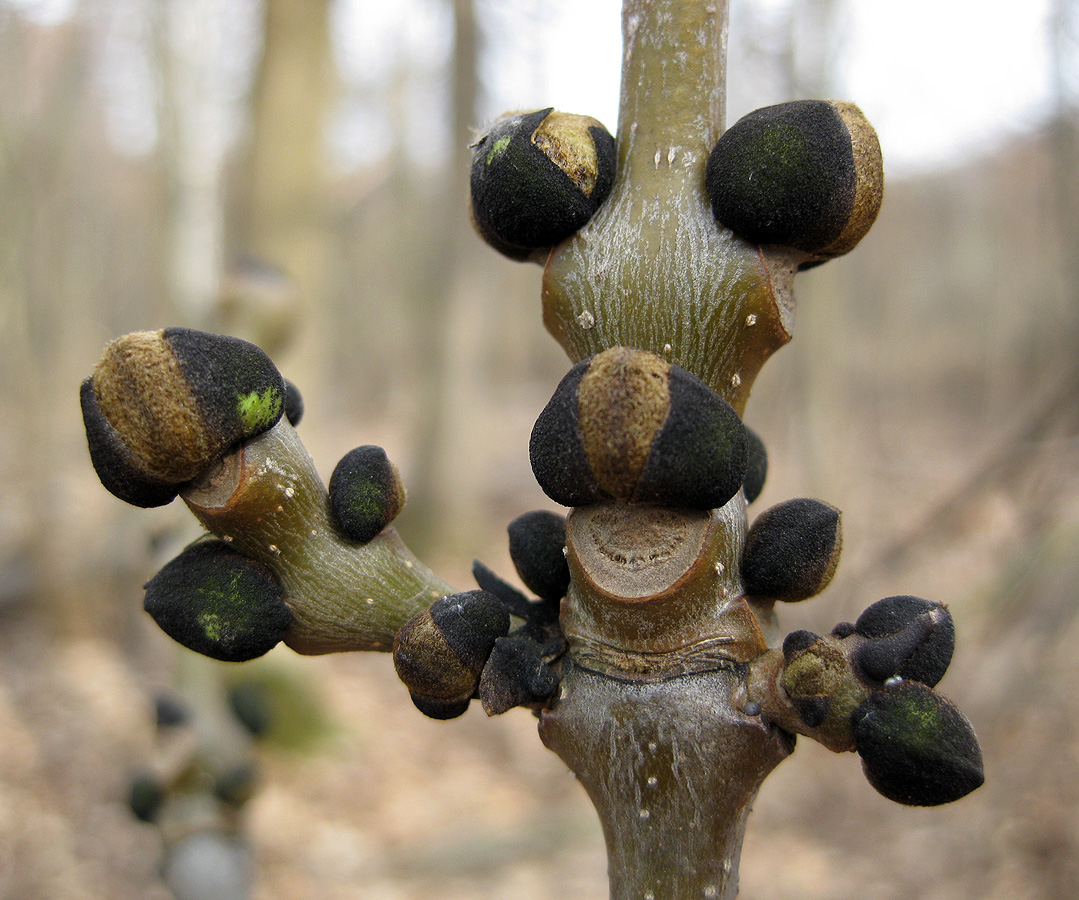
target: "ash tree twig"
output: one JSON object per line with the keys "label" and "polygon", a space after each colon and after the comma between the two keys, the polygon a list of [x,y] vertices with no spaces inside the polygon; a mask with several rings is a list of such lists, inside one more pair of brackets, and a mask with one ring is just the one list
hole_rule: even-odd
{"label": "ash tree twig", "polygon": [[471,216],[480,235],[506,257],[543,265],[543,321],[571,358],[571,367],[536,422],[528,452],[541,489],[569,513],[526,513],[510,526],[511,557],[532,599],[477,562],[477,590],[453,592],[408,553],[389,525],[405,496],[393,467],[377,448],[361,448],[343,459],[326,494],[283,411],[289,388],[258,350],[224,338],[170,329],[113,343],[82,390],[92,457],[105,485],[129,502],[164,502],[179,493],[217,541],[193,546],[150,584],[146,600],[168,632],[197,649],[240,659],[282,640],[301,652],[392,648],[394,665],[420,711],[440,719],[461,715],[476,698],[490,715],[523,705],[538,714],[541,739],[573,769],[598,810],[607,843],[612,899],[734,898],[746,817],[762,781],[804,735],[837,752],[857,751],[870,785],[900,804],[931,805],[955,801],[982,784],[982,759],[974,731],[955,705],[934,691],[953,655],[954,626],[944,605],[912,596],[887,597],[826,633],[780,631],[776,605],[807,600],[827,587],[841,558],[840,511],[813,498],[782,502],[749,521],[748,506],[761,491],[768,463],[763,444],[741,421],[753,382],[767,357],[792,337],[795,274],[852,250],[872,225],[882,200],[882,161],[875,133],[856,105],[831,101],[796,101],[755,111],[724,131],[726,3],[713,0],[624,0],[622,92],[617,136],[593,119],[542,108],[495,122],[473,146]]}

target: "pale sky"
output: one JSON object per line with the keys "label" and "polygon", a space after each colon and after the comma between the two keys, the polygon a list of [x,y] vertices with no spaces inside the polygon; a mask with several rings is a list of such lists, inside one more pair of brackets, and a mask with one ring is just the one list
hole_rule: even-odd
{"label": "pale sky", "polygon": [[[1049,105],[1048,0],[850,0],[851,20],[845,29],[850,37],[840,78],[845,96],[830,98],[855,101],[878,130],[889,169],[905,171],[930,166],[990,147],[1009,133],[1025,130],[1043,117]],[[556,3],[564,25],[557,47],[561,64],[550,64],[548,99],[517,100],[516,106],[550,105],[596,116],[613,128],[617,118],[620,0]],[[738,0],[733,0],[731,28],[738,28]],[[749,111],[730,109],[732,118]],[[519,0],[509,7],[535,5]],[[514,87],[507,83],[502,90],[507,95]],[[595,35],[612,35],[602,43]]]}
{"label": "pale sky", "polygon": [[[1049,0],[846,0],[848,20],[840,26],[847,39],[838,79],[840,97],[860,105],[879,132],[889,171],[894,174],[947,163],[973,153],[990,151],[1011,133],[1024,131],[1044,118],[1050,106]],[[620,59],[620,0],[477,0],[479,12],[493,43],[486,74],[491,117],[505,110],[548,106],[596,116],[613,130],[616,124]],[[335,19],[339,65],[360,92],[365,79],[378,78],[402,50],[436,69],[449,49],[450,18],[445,0],[337,0]],[[112,111],[132,148],[144,151],[154,142],[151,88],[139,81],[139,61],[130,42],[110,48],[111,60],[130,59],[115,75],[109,91],[120,104]],[[354,158],[383,149],[387,121],[359,102],[341,140]],[[256,0],[191,0],[178,6],[179,18],[213,19],[236,19],[254,35],[258,5]],[[45,24],[61,23],[76,7],[76,0],[0,0]],[[782,9],[789,0],[732,0],[731,27],[736,33],[747,8]],[[133,12],[156,0],[111,0],[96,8],[94,0],[82,0],[83,8]],[[207,87],[235,82],[224,64],[209,68]],[[431,95],[416,116],[438,115],[445,98]],[[732,67],[730,81],[752,79],[752,74]],[[729,108],[730,121],[750,110],[736,108],[733,98]],[[765,96],[759,103],[777,103],[789,97]],[[235,51],[238,40],[225,34]]]}

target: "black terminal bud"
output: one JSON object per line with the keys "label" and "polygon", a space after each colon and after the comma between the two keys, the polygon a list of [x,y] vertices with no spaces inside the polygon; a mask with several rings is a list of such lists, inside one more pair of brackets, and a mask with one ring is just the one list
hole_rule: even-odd
{"label": "black terminal bud", "polygon": [[223,661],[245,661],[265,654],[283,639],[291,623],[291,613],[284,601],[280,584],[270,568],[234,550],[222,541],[207,540],[189,546],[145,585],[144,607],[166,634],[189,649]]}
{"label": "black terminal bud", "polygon": [[768,464],[767,452],[764,443],[757,433],[746,426],[747,446],[747,466],[742,488],[747,505],[753,503],[761,493],[766,480]]}
{"label": "black terminal bud", "polygon": [[883,681],[895,676],[920,682],[932,688],[941,680],[951,662],[955,641],[954,625],[950,614],[944,605],[913,596],[893,596],[878,601],[865,610],[854,625],[854,630],[867,639],[854,656],[863,673],[876,680]]}
{"label": "black terminal bud", "polygon": [[121,499],[142,508],[169,503],[182,488],[240,442],[268,430],[280,419],[285,407],[285,382],[264,351],[240,339],[171,327],[163,331],[132,333],[109,343],[92,376],[83,382],[80,395],[91,460],[104,487]]}
{"label": "black terminal bud", "polygon": [[860,110],[850,103],[805,100],[770,106],[747,114],[722,135],[711,154],[706,168],[706,185],[716,220],[750,242],[792,246],[824,259],[844,254],[855,247],[874,222],[883,197],[883,164],[877,135]]}
{"label": "black terminal bud", "polygon": [[523,514],[512,521],[508,527],[510,555],[518,574],[527,587],[543,600],[557,601],[565,595],[570,579],[569,569],[564,550],[566,543],[566,530],[565,517],[554,512],[545,510],[538,510]]}
{"label": "black terminal bud", "polygon": [[534,473],[545,494],[565,506],[581,506],[606,500],[703,510],[723,506],[743,485],[748,453],[745,429],[732,407],[691,373],[646,351],[615,347],[577,364],[565,377],[534,426],[529,451]]}
{"label": "black terminal bud", "polygon": [[532,637],[521,632],[498,639],[483,670],[478,688],[478,695],[487,715],[499,715],[514,707],[545,704],[559,688],[559,678],[555,671],[545,662],[541,645]]}
{"label": "black terminal bud", "polygon": [[906,805],[933,806],[958,800],[978,787],[984,782],[982,755],[976,736],[970,724],[954,704],[917,682],[899,682],[871,695],[853,714],[851,722],[857,751],[862,758],[864,771],[870,784],[886,798]]}
{"label": "black terminal bud", "polygon": [[476,230],[492,247],[510,258],[522,260],[544,253],[584,226],[607,197],[613,185],[616,155],[614,139],[601,123],[589,117],[558,112],[548,109],[502,117],[475,143],[471,174],[471,213]]}
{"label": "black terminal bud", "polygon": [[822,591],[830,582],[838,564],[842,543],[841,518],[838,510],[820,501],[809,499],[796,499],[769,508],[755,520],[747,535],[742,567],[742,575],[748,595],[790,602],[806,599]]}
{"label": "black terminal bud", "polygon": [[340,531],[349,539],[366,544],[389,525],[401,511],[406,500],[406,492],[397,469],[389,460],[381,447],[366,445],[352,450],[343,457],[334,470],[328,486],[331,514]]}
{"label": "black terminal bud", "polygon": [[497,597],[481,589],[442,597],[427,610],[410,619],[396,635],[393,648],[394,665],[398,675],[408,689],[416,707],[427,716],[439,719],[449,719],[463,714],[475,693],[484,667],[497,639],[506,635],[510,625],[509,614]]}

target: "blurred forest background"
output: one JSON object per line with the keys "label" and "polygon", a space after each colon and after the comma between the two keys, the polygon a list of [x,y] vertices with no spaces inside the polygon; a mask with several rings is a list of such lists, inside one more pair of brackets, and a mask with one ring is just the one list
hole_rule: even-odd
{"label": "blurred forest background", "polygon": [[[385,445],[411,489],[400,530],[436,571],[465,588],[474,555],[510,575],[504,525],[521,512],[546,505],[526,462],[529,429],[569,363],[540,325],[539,268],[503,261],[471,234],[465,204],[470,131],[517,102],[500,88],[509,75],[543,97],[542,47],[567,38],[575,1],[368,0],[0,0],[0,663],[0,898],[168,898],[158,876],[159,836],[126,811],[127,775],[154,756],[152,696],[182,685],[183,655],[141,612],[141,585],[194,534],[180,504],[143,513],[123,506],[96,483],[85,448],[76,392],[109,338],[172,324],[240,334],[264,346],[307,400],[301,434],[325,477],[345,451],[365,442]],[[853,757],[835,757],[807,741],[766,783],[752,818],[741,870],[746,900],[1034,899],[1079,896],[1079,434],[1079,3],[1055,0],[1045,36],[1052,102],[1043,116],[945,164],[890,176],[881,218],[855,254],[799,277],[796,337],[761,374],[746,419],[767,441],[772,471],[757,510],[793,496],[818,496],[844,510],[847,549],[833,586],[820,598],[785,613],[784,626],[826,630],[887,594],[915,593],[949,603],[960,631],[956,659],[942,687],[970,716],[984,744],[987,785],[955,806],[922,811],[890,805],[867,786]],[[264,781],[245,818],[257,865],[257,899],[606,898],[603,841],[583,791],[536,737],[534,719],[520,710],[489,722],[477,708],[448,724],[415,713],[384,655],[302,659],[282,648],[251,666],[302,688],[317,739],[259,751]],[[734,0],[729,121],[760,105],[835,92],[850,0]],[[966,103],[941,83],[941,105]],[[1031,60],[1001,58],[1018,72]]]}

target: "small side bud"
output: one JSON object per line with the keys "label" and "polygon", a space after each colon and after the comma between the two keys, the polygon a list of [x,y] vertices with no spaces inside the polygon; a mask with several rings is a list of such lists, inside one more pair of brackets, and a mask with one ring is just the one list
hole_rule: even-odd
{"label": "small side bud", "polygon": [[464,713],[476,691],[483,668],[497,640],[508,633],[510,622],[509,615],[498,598],[481,589],[447,596],[437,601],[427,610],[409,620],[396,635],[393,648],[394,665],[399,677],[408,689],[416,707],[427,716],[439,719],[451,719]]}
{"label": "small side bud", "polygon": [[279,372],[262,350],[240,339],[179,328],[130,334],[109,343],[92,376],[83,382],[80,395],[91,460],[104,486],[117,497],[139,507],[152,507],[171,502],[183,485],[194,479],[234,446],[274,426],[285,408],[285,385]]}
{"label": "small side bud", "polygon": [[546,494],[565,506],[581,506],[606,500],[704,510],[722,506],[740,489],[745,475],[748,451],[745,430],[733,408],[691,373],[649,352],[616,346],[576,365],[562,382],[534,426],[530,448],[533,471]]}
{"label": "small side bud", "polygon": [[156,726],[160,730],[185,726],[190,723],[192,716],[191,712],[187,704],[177,696],[170,694],[162,694],[155,698],[154,705]]}
{"label": "small side bud", "polygon": [[190,545],[145,585],[144,607],[166,634],[189,649],[222,661],[245,661],[265,654],[282,640],[293,619],[276,576],[268,567],[239,553],[220,541],[209,540]]}
{"label": "small side bud", "polygon": [[808,631],[797,631],[787,636],[783,643],[784,667],[780,684],[805,726],[817,731],[816,738],[834,749],[852,749],[850,715],[867,696],[869,692],[852,673],[845,649],[833,638],[820,636]]}
{"label": "small side bud", "polygon": [[865,610],[854,625],[854,631],[867,639],[857,652],[855,659],[865,674],[881,682],[895,675],[933,687],[941,680],[951,661],[955,643],[954,625],[950,614],[944,605],[913,596],[893,596],[877,601]]}
{"label": "small side bud", "polygon": [[616,155],[614,139],[601,123],[589,117],[558,112],[548,109],[502,117],[475,144],[470,178],[472,219],[480,236],[495,249],[512,259],[525,260],[549,250],[585,225],[606,198],[613,186]]}
{"label": "small side bud", "polygon": [[302,419],[305,409],[304,401],[301,393],[295,384],[286,379],[284,382],[285,393],[284,400],[284,413],[289,423],[294,427],[298,425]]}
{"label": "small side bud", "polygon": [[747,448],[747,465],[742,487],[746,503],[751,504],[757,499],[763,489],[766,480],[768,465],[767,451],[762,440],[756,432],[746,426]]}
{"label": "small side bud", "polygon": [[229,708],[238,721],[253,738],[258,739],[267,736],[274,724],[274,711],[272,698],[265,685],[256,681],[245,681],[234,685],[229,689],[227,697]]}
{"label": "small side bud", "polygon": [[331,476],[328,487],[332,517],[340,530],[349,539],[366,544],[389,525],[400,512],[406,502],[406,491],[397,469],[390,461],[381,447],[366,445],[352,450],[341,459]]}
{"label": "small side bud", "polygon": [[766,107],[747,114],[723,134],[710,155],[706,171],[706,184],[716,220],[753,243],[792,246],[824,259],[846,254],[858,243],[875,221],[883,196],[883,164],[877,135],[860,110],[851,103],[805,100]]}
{"label": "small side bud", "polygon": [[497,640],[482,673],[478,688],[478,695],[488,716],[499,715],[517,706],[532,706],[545,703],[556,693],[560,683],[557,673],[544,661],[540,644],[528,635],[517,633]]}
{"label": "small side bud", "polygon": [[855,742],[868,781],[882,795],[903,805],[932,806],[955,801],[979,787],[984,781],[982,754],[972,726],[955,705],[923,685],[915,682],[900,682],[870,696],[852,715]]}
{"label": "small side bud", "polygon": [[568,589],[570,578],[569,568],[564,552],[566,544],[566,531],[565,516],[546,510],[538,510],[523,514],[512,521],[508,527],[510,555],[518,574],[527,587],[543,600],[556,601],[562,598]]}
{"label": "small side bud", "polygon": [[838,564],[842,543],[841,516],[838,510],[820,501],[809,499],[796,499],[771,507],[757,518],[747,534],[742,569],[747,594],[789,602],[804,600],[821,592],[831,580]]}

